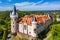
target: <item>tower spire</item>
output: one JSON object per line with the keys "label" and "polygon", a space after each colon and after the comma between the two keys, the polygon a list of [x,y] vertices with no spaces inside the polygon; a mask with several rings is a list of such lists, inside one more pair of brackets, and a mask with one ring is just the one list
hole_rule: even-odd
{"label": "tower spire", "polygon": [[32,21],[32,22],[36,22],[37,21],[35,16]]}
{"label": "tower spire", "polygon": [[18,15],[16,11],[16,6],[14,5],[12,13],[10,13],[10,17],[18,17]]}
{"label": "tower spire", "polygon": [[14,9],[13,10],[15,16],[16,14],[16,6],[14,4]]}

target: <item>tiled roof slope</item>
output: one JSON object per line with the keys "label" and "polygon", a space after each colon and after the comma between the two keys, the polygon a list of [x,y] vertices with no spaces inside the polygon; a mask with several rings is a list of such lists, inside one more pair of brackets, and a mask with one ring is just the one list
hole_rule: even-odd
{"label": "tiled roof slope", "polygon": [[35,16],[38,24],[39,24],[48,20],[49,20],[51,19],[47,16],[49,15],[31,15],[27,16],[20,18],[19,23],[20,24],[24,23],[24,21],[29,25],[31,25],[33,19]]}

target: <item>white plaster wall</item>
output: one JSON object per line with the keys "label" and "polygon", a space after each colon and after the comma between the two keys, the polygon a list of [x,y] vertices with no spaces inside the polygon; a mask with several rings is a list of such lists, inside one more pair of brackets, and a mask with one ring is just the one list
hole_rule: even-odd
{"label": "white plaster wall", "polygon": [[19,32],[23,33],[23,24],[19,24]]}
{"label": "white plaster wall", "polygon": [[30,34],[34,37],[37,36],[37,30],[35,34],[34,29],[37,29],[37,25],[36,24],[32,24],[32,34]]}
{"label": "white plaster wall", "polygon": [[[42,26],[40,26],[37,28],[38,25],[34,24],[30,25],[27,25],[27,30],[24,30],[24,28],[23,24],[19,24],[19,32],[24,33],[35,37],[36,35],[37,37],[37,33],[38,34],[42,31],[46,29],[48,26],[49,24],[50,26],[51,19],[50,21],[46,21],[46,23]],[[37,29],[36,33],[34,33],[34,29]],[[25,32],[23,32],[23,31],[24,31]]]}
{"label": "white plaster wall", "polygon": [[32,25],[28,25],[28,34],[31,35],[32,35],[32,30],[33,32],[32,28]]}
{"label": "white plaster wall", "polygon": [[26,32],[28,32],[27,28],[26,31],[24,28],[24,33],[27,34],[29,33]]}
{"label": "white plaster wall", "polygon": [[[13,17],[15,18],[11,18],[11,33],[16,33],[17,31],[18,25],[17,27],[18,23],[17,22],[17,18]],[[16,19],[16,20],[15,21],[15,19]]]}
{"label": "white plaster wall", "polygon": [[[24,28],[24,30],[23,30],[25,34],[28,34],[28,26],[27,23],[25,21],[23,25],[26,25],[26,29]],[[23,27],[24,27],[24,26]]]}

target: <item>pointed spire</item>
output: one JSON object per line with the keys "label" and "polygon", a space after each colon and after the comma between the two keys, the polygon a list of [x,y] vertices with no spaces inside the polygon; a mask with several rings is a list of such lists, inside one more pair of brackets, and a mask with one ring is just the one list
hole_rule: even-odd
{"label": "pointed spire", "polygon": [[33,22],[37,22],[36,17],[34,17],[32,21]]}
{"label": "pointed spire", "polygon": [[16,14],[16,6],[14,4],[14,9],[13,10],[15,16]]}
{"label": "pointed spire", "polygon": [[18,17],[18,15],[16,11],[16,7],[15,4],[12,12],[11,14],[10,12],[10,17]]}

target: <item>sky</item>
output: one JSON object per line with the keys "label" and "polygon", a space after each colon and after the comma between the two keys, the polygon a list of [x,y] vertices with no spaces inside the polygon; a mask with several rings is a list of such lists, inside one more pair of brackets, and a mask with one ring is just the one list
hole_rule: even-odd
{"label": "sky", "polygon": [[22,11],[33,11],[46,10],[60,10],[60,0],[0,0],[0,11],[11,10],[12,10],[14,5],[16,5],[16,8]]}

